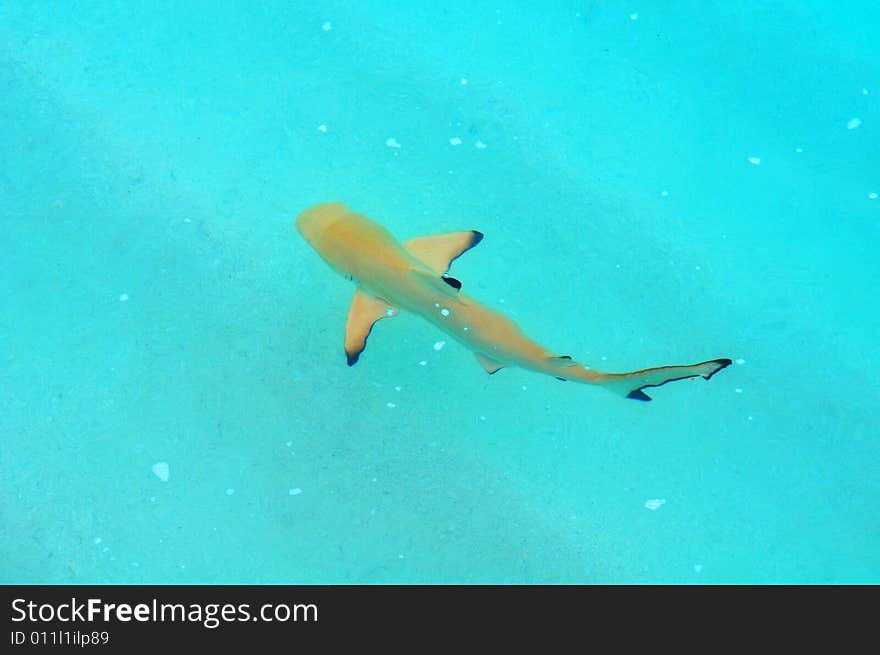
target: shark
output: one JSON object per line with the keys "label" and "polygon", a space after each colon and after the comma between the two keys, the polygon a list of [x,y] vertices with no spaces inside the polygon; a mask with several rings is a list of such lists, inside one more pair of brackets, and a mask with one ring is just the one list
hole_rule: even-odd
{"label": "shark", "polygon": [[644,390],[674,381],[701,378],[708,380],[732,362],[726,357],[688,365],[670,365],[619,373],[603,372],[577,362],[571,356],[556,354],[530,338],[509,318],[462,292],[462,282],[448,275],[452,262],[482,241],[485,235],[475,230],[456,231],[414,238],[401,243],[382,225],[338,202],[327,202],[310,207],[296,217],[296,229],[328,265],[356,285],[345,326],[344,349],[348,365],[353,367],[359,361],[374,325],[381,320],[395,317],[403,310],[423,318],[469,349],[486,372],[493,374],[506,367],[516,366],[567,381],[599,386],[625,398],[641,401],[651,400]]}

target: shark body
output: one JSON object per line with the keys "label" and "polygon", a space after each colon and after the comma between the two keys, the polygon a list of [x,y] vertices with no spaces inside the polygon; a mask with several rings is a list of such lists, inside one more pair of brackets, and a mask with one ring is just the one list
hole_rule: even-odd
{"label": "shark body", "polygon": [[708,379],[731,363],[730,358],[715,359],[691,365],[649,368],[625,373],[606,373],[585,367],[566,355],[557,355],[526,336],[512,320],[463,293],[459,281],[446,275],[452,261],[482,240],[482,233],[471,230],[416,238],[401,244],[381,225],[339,203],[322,203],[304,211],[296,219],[296,228],[330,266],[357,285],[347,319],[344,347],[349,367],[358,361],[374,324],[381,319],[393,317],[403,310],[419,315],[471,350],[485,370],[491,374],[507,366],[517,366],[565,380],[601,386],[623,397],[644,401],[652,400],[643,390],[677,380],[701,377]]}

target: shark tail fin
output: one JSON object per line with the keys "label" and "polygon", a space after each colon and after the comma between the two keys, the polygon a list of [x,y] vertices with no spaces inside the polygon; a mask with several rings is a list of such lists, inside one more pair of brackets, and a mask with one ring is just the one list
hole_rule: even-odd
{"label": "shark tail fin", "polygon": [[657,387],[673,381],[701,377],[708,380],[716,373],[732,363],[730,359],[722,358],[691,365],[650,368],[626,373],[594,373],[592,381],[608,388],[612,391],[630,399],[642,401],[652,400],[643,390],[649,387]]}

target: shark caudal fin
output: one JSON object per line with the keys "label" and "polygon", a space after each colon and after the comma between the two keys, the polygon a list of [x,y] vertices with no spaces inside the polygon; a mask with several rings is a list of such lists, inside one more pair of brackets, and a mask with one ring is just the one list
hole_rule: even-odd
{"label": "shark caudal fin", "polygon": [[617,374],[596,372],[593,381],[627,398],[642,401],[649,401],[652,399],[642,390],[649,387],[657,387],[673,381],[701,377],[708,380],[716,373],[732,363],[730,359],[722,358],[685,366],[667,366]]}

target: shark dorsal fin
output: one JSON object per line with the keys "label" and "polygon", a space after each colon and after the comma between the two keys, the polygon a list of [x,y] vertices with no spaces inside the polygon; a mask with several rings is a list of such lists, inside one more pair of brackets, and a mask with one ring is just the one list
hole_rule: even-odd
{"label": "shark dorsal fin", "polygon": [[367,339],[376,321],[397,315],[398,310],[384,301],[357,288],[354,295],[350,308],[346,325],[345,342],[344,346],[349,367],[354,365],[365,348]]}
{"label": "shark dorsal fin", "polygon": [[475,357],[487,373],[493,374],[505,366],[505,364],[492,359],[480,353],[475,352]]}
{"label": "shark dorsal fin", "polygon": [[402,244],[410,253],[441,275],[443,275],[448,271],[452,261],[471,248],[478,244],[483,238],[483,234],[477,231],[462,231],[415,238]]}

